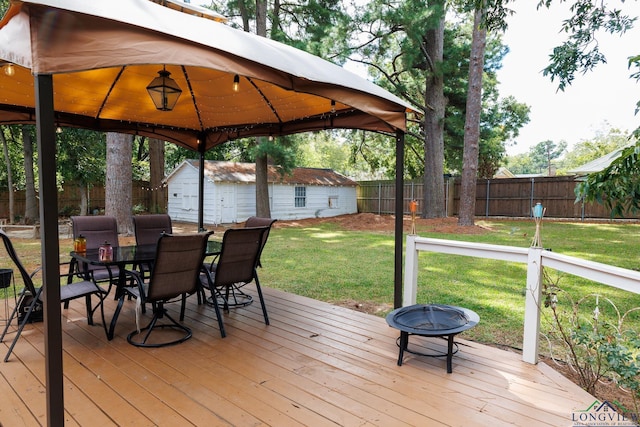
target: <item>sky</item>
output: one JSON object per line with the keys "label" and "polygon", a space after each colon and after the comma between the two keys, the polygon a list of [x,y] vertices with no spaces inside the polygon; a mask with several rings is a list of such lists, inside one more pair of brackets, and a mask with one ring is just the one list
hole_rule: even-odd
{"label": "sky", "polygon": [[[611,126],[628,132],[640,126],[640,115],[634,116],[636,103],[640,98],[640,84],[629,78],[628,56],[640,54],[640,22],[636,22],[636,28],[622,36],[599,35],[600,50],[607,57],[607,63],[586,74],[577,74],[572,84],[563,92],[557,91],[557,80],[553,84],[549,78],[542,75],[542,70],[549,64],[549,57],[554,47],[560,44],[564,38],[559,32],[562,20],[570,16],[566,5],[555,2],[549,11],[544,8],[536,10],[537,0],[518,0],[510,7],[517,12],[508,19],[509,28],[503,36],[503,42],[511,51],[504,57],[502,69],[498,73],[500,96],[513,95],[517,101],[531,106],[530,122],[522,128],[514,144],[508,144],[507,155],[513,155],[528,152],[529,148],[542,141],[567,142],[570,148],[577,142],[590,139],[599,131],[606,133]],[[640,16],[640,2],[628,0],[624,4],[624,9],[630,16]]]}

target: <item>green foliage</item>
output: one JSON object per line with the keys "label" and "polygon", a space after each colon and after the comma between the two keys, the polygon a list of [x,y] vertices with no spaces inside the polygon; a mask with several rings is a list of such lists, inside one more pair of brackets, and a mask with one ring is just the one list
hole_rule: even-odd
{"label": "green foliage", "polygon": [[600,172],[588,175],[585,180],[579,183],[575,189],[577,201],[583,198],[587,202],[594,201],[604,204],[611,209],[611,217],[623,217],[626,212],[634,213],[640,211],[640,142],[623,150],[621,156],[615,160],[606,168]]}
{"label": "green foliage", "polygon": [[[11,166],[13,185],[14,190],[25,189],[25,179],[23,159],[23,149],[21,127],[20,125],[1,125],[0,129],[6,142],[8,147],[9,161]],[[0,188],[8,189],[8,170],[4,154],[0,155]]]}
{"label": "green foliage", "polygon": [[530,155],[535,167],[541,170],[548,170],[548,175],[552,175],[551,170],[552,165],[556,159],[560,158],[565,152],[568,144],[564,141],[557,143],[550,140],[546,140],[534,145],[530,150]]}
{"label": "green foliage", "polygon": [[572,149],[565,154],[560,163],[559,171],[564,172],[578,167],[598,158],[606,155],[629,144],[629,136],[618,129],[610,128],[607,131],[603,130],[599,130],[592,139],[583,140],[574,145]]}
{"label": "green foliage", "polygon": [[339,131],[323,131],[311,133],[307,135],[306,142],[299,145],[296,156],[295,164],[302,167],[325,168],[329,168],[342,174],[348,176],[355,176],[357,172],[349,163],[350,154],[348,142],[344,138],[345,132]]}
{"label": "green foliage", "polygon": [[[622,10],[611,5],[612,2],[605,2],[597,0],[574,0],[570,9],[573,15],[563,22],[561,32],[566,33],[568,38],[563,44],[555,48],[550,58],[550,65],[543,70],[543,75],[550,77],[552,81],[558,79],[558,89],[563,91],[567,86],[571,84],[578,72],[585,73],[595,68],[598,64],[606,62],[606,57],[599,49],[597,37],[598,33],[603,32],[614,34],[623,34],[632,28],[636,19],[625,15]],[[550,7],[554,0],[541,0],[539,6]],[[619,0],[622,7],[624,0]]]}
{"label": "green foliage", "polygon": [[[433,31],[443,12],[444,2],[430,2],[427,8],[422,1],[406,1],[396,4],[390,4],[380,1],[373,1],[353,15],[353,41],[351,59],[368,67],[369,73],[378,84],[406,99],[424,113],[431,107],[424,104],[426,83],[429,76],[432,59],[426,56],[425,51],[429,31]],[[529,108],[511,97],[503,99],[499,97],[496,73],[507,50],[496,33],[490,33],[487,40],[484,71],[479,163],[481,176],[492,175],[499,166],[505,154],[504,143],[518,134],[518,129],[528,121]],[[436,64],[438,73],[444,76],[444,94],[447,101],[444,126],[445,172],[459,172],[462,168],[462,158],[471,31],[468,15],[462,14],[445,25],[444,63]],[[376,137],[354,140],[353,153],[361,155],[373,170],[382,165],[382,172],[387,176],[395,170],[394,151],[386,148],[394,142],[381,142]],[[424,155],[425,135],[422,122],[415,120],[408,124],[405,173],[408,178],[418,178],[424,174]]]}
{"label": "green foliage", "polygon": [[633,413],[638,413],[638,404],[640,397],[640,340],[636,331],[627,325],[627,321],[640,307],[634,307],[621,314],[614,301],[599,294],[589,294],[577,300],[559,285],[559,277],[554,280],[545,268],[543,286],[544,307],[542,313],[544,335],[547,339],[550,353],[556,359],[568,364],[577,375],[580,385],[591,394],[595,394],[597,382],[606,380],[613,381],[621,387],[632,392],[634,406]]}
{"label": "green foliage", "polygon": [[106,160],[106,136],[104,133],[75,128],[63,128],[57,135],[58,150],[57,159],[57,163],[58,171],[64,182],[75,182],[84,185],[89,185],[97,183],[103,183],[105,178]]}

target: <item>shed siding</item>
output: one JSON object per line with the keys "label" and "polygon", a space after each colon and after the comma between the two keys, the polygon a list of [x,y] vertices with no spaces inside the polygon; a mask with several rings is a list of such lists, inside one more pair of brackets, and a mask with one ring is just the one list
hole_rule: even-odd
{"label": "shed siding", "polygon": [[[318,185],[269,183],[271,215],[273,219],[290,220],[318,217],[329,217],[339,215],[357,213],[356,186],[326,186]],[[206,178],[204,190],[204,224],[219,224],[223,222],[242,222],[256,214],[255,203],[255,183],[235,182],[214,182]],[[198,169],[188,164],[184,164],[168,178],[168,211],[173,220],[196,223],[198,219],[197,201],[198,185]],[[295,207],[295,189],[298,185],[306,188],[306,207]],[[223,200],[226,196],[228,200],[233,200],[233,206],[224,205]],[[195,193],[195,201],[189,201]]]}
{"label": "shed siding", "polygon": [[[193,223],[197,223],[198,219],[198,209],[197,205],[198,187],[198,171],[191,167],[186,166],[179,169],[169,182],[168,180],[168,212],[173,221],[180,221]],[[205,191],[204,204],[204,219],[205,223],[214,223],[211,213],[215,213],[216,205],[214,200],[215,196],[215,184],[205,178],[204,193]],[[192,198],[192,195],[196,195],[192,203],[185,203],[185,198]]]}

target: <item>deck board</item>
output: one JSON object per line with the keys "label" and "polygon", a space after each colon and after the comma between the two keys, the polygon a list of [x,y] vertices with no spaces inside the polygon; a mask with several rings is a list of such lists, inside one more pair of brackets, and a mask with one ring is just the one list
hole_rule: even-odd
{"label": "deck board", "polygon": [[[587,408],[595,399],[545,364],[531,365],[522,362],[519,354],[490,347],[459,338],[459,352],[453,357],[453,374],[446,374],[445,359],[406,354],[402,367],[397,366],[396,332],[382,318],[264,287],[271,325],[265,325],[259,303],[224,314],[227,337],[222,340],[212,308],[189,299],[185,323],[193,329],[193,338],[176,346],[157,349],[140,349],[126,343],[126,335],[135,328],[134,302],[126,302],[113,341],[107,341],[101,326],[87,326],[83,302],[75,301],[63,314],[63,344],[65,408],[66,425],[207,426],[376,426],[429,425],[462,426],[541,425],[556,426],[571,425],[571,412]],[[9,404],[0,406],[0,425],[46,425],[43,323],[28,325],[9,362],[0,364],[0,392]],[[443,352],[447,346],[444,340],[411,337],[411,343],[424,352]],[[110,317],[116,303],[108,299],[105,310]],[[2,343],[0,349],[5,352],[9,343]]]}

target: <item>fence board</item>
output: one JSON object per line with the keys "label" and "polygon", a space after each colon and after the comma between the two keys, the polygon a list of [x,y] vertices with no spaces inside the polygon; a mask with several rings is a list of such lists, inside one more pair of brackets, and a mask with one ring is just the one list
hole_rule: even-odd
{"label": "fence board", "polygon": [[[58,212],[66,212],[77,213],[79,208],[81,199],[80,190],[77,186],[68,185],[64,185],[63,190],[58,193]],[[142,181],[134,181],[132,184],[132,206],[141,205],[145,210],[149,210],[151,199],[151,193],[148,182]],[[90,210],[99,210],[104,209],[105,203],[105,192],[103,186],[94,186],[90,189],[88,199]],[[20,217],[24,216],[25,208],[25,191],[14,191],[14,214]],[[9,218],[9,195],[7,191],[0,191],[0,218]]]}
{"label": "fence board", "polygon": [[[604,206],[596,203],[576,203],[575,188],[577,184],[576,176],[560,176],[556,177],[517,178],[477,180],[475,215],[479,217],[531,217],[531,207],[540,201],[546,208],[546,217],[577,219],[610,219],[610,210]],[[367,212],[381,214],[394,214],[395,181],[360,181],[358,186],[357,197],[358,212]],[[418,203],[418,210],[421,214],[423,206],[423,185],[421,181],[406,181],[404,189],[404,213],[409,214],[409,202],[415,199]],[[460,179],[446,180],[444,190],[447,201],[447,212],[449,216],[457,215],[459,207]],[[626,216],[635,219],[640,218],[639,214]]]}

